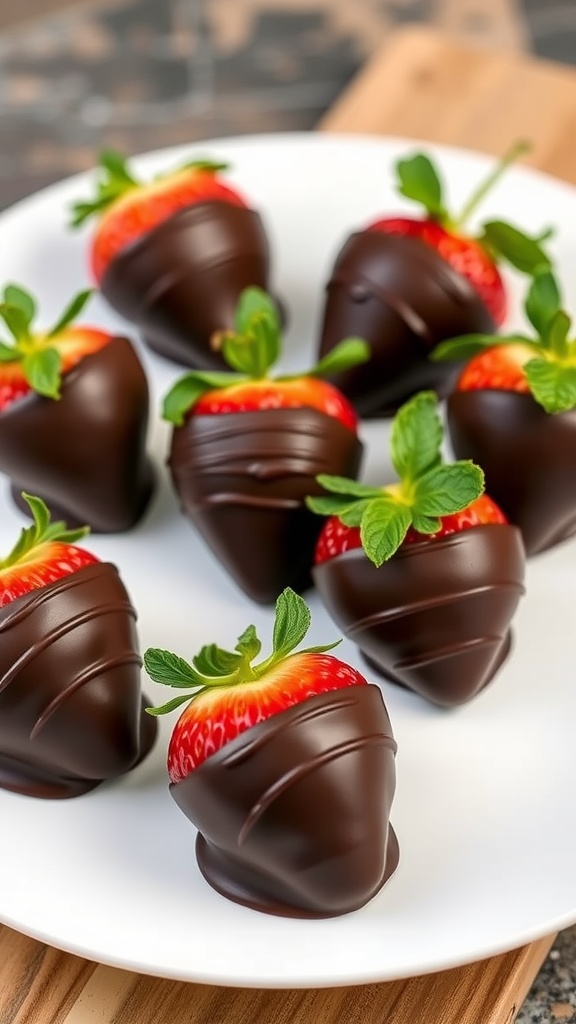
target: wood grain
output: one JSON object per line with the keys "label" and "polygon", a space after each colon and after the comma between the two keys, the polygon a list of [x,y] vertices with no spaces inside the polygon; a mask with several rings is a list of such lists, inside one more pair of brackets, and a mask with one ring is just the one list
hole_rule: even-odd
{"label": "wood grain", "polygon": [[[213,1024],[469,1024],[511,1024],[553,941],[549,936],[522,949],[463,968],[393,983],[340,989],[272,991],[228,989],[158,980],[90,962],[55,950],[0,925],[0,1024]],[[413,136],[500,154],[513,138],[525,133],[535,141],[530,163],[576,182],[576,149],[572,142],[576,125],[576,72],[520,57],[470,48],[428,29],[398,31],[361,74],[319,126],[324,130]]]}

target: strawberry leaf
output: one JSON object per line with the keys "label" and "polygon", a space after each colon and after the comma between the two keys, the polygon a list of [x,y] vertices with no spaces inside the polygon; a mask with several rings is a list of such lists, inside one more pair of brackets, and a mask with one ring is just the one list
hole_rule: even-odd
{"label": "strawberry leaf", "polygon": [[23,374],[27,382],[33,390],[42,396],[56,400],[60,398],[61,368],[61,354],[54,348],[50,347],[32,351],[23,357],[21,365]]}
{"label": "strawberry leaf", "polygon": [[455,360],[454,361],[468,360],[482,351],[498,346],[513,343],[521,343],[537,347],[538,343],[532,338],[518,334],[510,335],[494,335],[471,334],[453,338],[447,339],[436,346],[428,358],[436,362]]}
{"label": "strawberry leaf", "polygon": [[224,331],[220,336],[222,354],[226,362],[232,369],[245,374],[252,379],[262,379],[267,375],[267,371],[274,365],[280,355],[280,335],[276,323],[264,312],[253,313],[246,333],[238,334]]}
{"label": "strawberry leaf", "polygon": [[327,490],[334,494],[340,494],[352,497],[380,497],[382,492],[382,488],[376,488],[358,481],[327,474],[321,474],[316,477],[318,483]]}
{"label": "strawberry leaf", "polygon": [[541,270],[551,267],[549,258],[538,241],[528,236],[515,227],[505,222],[496,220],[488,222],[483,225],[483,233],[480,241],[485,242],[492,253],[504,260],[523,273],[533,276]]}
{"label": "strawberry leaf", "polygon": [[344,339],[340,342],[318,362],[314,368],[307,372],[306,376],[315,377],[324,377],[343,372],[368,360],[371,355],[370,346],[363,339],[352,337]]}
{"label": "strawberry leaf", "polygon": [[86,535],[89,531],[89,527],[82,527],[72,530],[68,530],[65,523],[60,521],[51,522],[48,509],[43,500],[37,497],[22,491],[22,497],[29,507],[33,520],[33,525],[23,528],[11,552],[4,559],[0,560],[0,570],[14,565],[25,555],[36,546],[49,541],[60,541],[66,544],[72,544]]}
{"label": "strawberry leaf", "polygon": [[413,509],[412,512],[412,527],[418,532],[424,534],[433,534],[440,530],[441,526],[441,522],[439,518],[427,516],[420,514]]}
{"label": "strawberry leaf", "polygon": [[129,170],[127,162],[124,156],[117,151],[111,150],[102,150],[99,155],[99,164],[102,169],[108,172],[108,174],[112,179],[132,185],[137,185],[138,181]]}
{"label": "strawberry leaf", "polygon": [[539,336],[544,337],[549,323],[554,315],[561,308],[561,298],[558,283],[550,270],[541,272],[534,276],[527,293],[524,306],[527,317]]}
{"label": "strawberry leaf", "polygon": [[36,304],[32,295],[20,287],[13,284],[10,284],[5,287],[3,296],[4,302],[19,309],[22,313],[29,329],[36,315]]}
{"label": "strawberry leaf", "polygon": [[54,325],[47,333],[47,338],[52,338],[58,335],[79,316],[94,293],[94,289],[86,289],[75,296],[66,308],[58,320]]}
{"label": "strawberry leaf", "polygon": [[484,487],[484,474],[478,466],[467,460],[438,466],[427,473],[414,483],[413,505],[419,516],[439,517],[455,513],[465,508],[482,494]]}
{"label": "strawberry leaf", "polygon": [[[305,500],[307,507],[312,511],[318,514],[329,516],[337,515],[344,522],[345,520],[348,526],[354,524],[344,517],[350,514],[354,518],[354,510],[357,506],[362,510],[365,506],[365,500],[356,500],[329,494],[328,496],[307,496]],[[378,496],[382,495],[380,491]]]}
{"label": "strawberry leaf", "polygon": [[239,297],[234,316],[234,328],[236,333],[241,335],[249,332],[252,319],[256,314],[267,316],[271,323],[275,325],[277,332],[281,332],[281,326],[277,308],[273,300],[263,289],[256,287],[248,287],[243,290]]}
{"label": "strawberry leaf", "polygon": [[402,503],[388,496],[384,496],[379,499],[375,499],[367,503],[361,523],[361,539],[364,550],[373,563],[378,566],[389,559],[398,549],[402,543],[411,524],[411,516],[409,508]]}
{"label": "strawberry leaf", "polygon": [[215,161],[207,159],[196,159],[180,166],[177,170],[192,170],[210,172],[215,174],[222,171],[226,171],[230,169],[230,164],[222,161]]}
{"label": "strawberry leaf", "polygon": [[552,414],[567,411],[576,407],[576,366],[567,366],[547,359],[535,358],[525,364],[524,371],[530,388],[534,397],[547,412]]}
{"label": "strawberry leaf", "polygon": [[565,359],[569,356],[570,350],[570,345],[568,338],[571,325],[571,319],[565,311],[558,309],[552,317],[547,325],[545,338],[546,346],[554,355],[559,360]]}
{"label": "strawberry leaf", "polygon": [[394,419],[391,434],[391,454],[394,467],[399,477],[410,479],[416,478],[440,462],[443,430],[438,411],[437,396],[432,392],[420,392],[403,405]]}
{"label": "strawberry leaf", "polygon": [[255,626],[250,624],[238,639],[235,649],[240,654],[244,661],[250,663],[260,653],[261,647],[261,643],[257,636]]}
{"label": "strawberry leaf", "polygon": [[435,168],[431,161],[425,154],[418,153],[397,162],[396,168],[398,183],[398,192],[405,197],[423,205],[431,218],[441,221],[447,217],[447,211],[443,204],[441,181]]}
{"label": "strawberry leaf", "polygon": [[310,625],[311,617],[309,609],[304,600],[290,588],[285,588],[276,601],[273,635],[273,657],[276,662],[291,653],[302,641],[306,635]]}
{"label": "strawberry leaf", "polygon": [[21,354],[16,346],[6,344],[0,341],[0,363],[6,363],[17,362],[21,360]]}
{"label": "strawberry leaf", "polygon": [[0,304],[0,317],[4,322],[10,333],[16,342],[29,340],[30,337],[29,326],[26,316],[19,307],[4,302]]}
{"label": "strawberry leaf", "polygon": [[166,395],[163,402],[162,415],[165,420],[176,426],[182,426],[188,413],[202,395],[211,390],[228,386],[249,379],[244,375],[221,371],[191,371],[178,380],[172,387]]}
{"label": "strawberry leaf", "polygon": [[236,670],[241,660],[239,655],[220,648],[215,644],[211,644],[203,647],[193,659],[193,666],[200,673],[204,675],[211,676],[228,675]]}
{"label": "strawberry leaf", "polygon": [[197,694],[192,694],[188,693],[174,698],[162,705],[157,707],[146,707],[145,711],[149,714],[155,717],[170,713],[185,704],[189,703]]}
{"label": "strawberry leaf", "polygon": [[157,683],[172,687],[189,689],[203,684],[203,681],[189,663],[177,655],[167,650],[155,648],[149,648],[144,655],[144,666],[150,678]]}

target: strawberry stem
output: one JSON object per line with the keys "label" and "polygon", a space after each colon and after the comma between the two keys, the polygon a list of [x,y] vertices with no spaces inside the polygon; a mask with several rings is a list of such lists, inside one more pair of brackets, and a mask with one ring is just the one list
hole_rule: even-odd
{"label": "strawberry stem", "polygon": [[462,228],[503,175],[511,164],[515,162],[519,157],[530,151],[531,145],[528,140],[521,139],[515,142],[501,158],[493,169],[474,191],[462,209],[459,216],[451,223],[452,228],[457,230]]}

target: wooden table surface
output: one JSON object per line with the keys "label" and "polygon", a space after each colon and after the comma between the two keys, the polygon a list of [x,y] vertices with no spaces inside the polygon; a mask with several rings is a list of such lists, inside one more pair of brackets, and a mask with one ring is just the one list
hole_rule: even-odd
{"label": "wooden table surface", "polygon": [[[297,991],[241,990],[180,983],[143,977],[57,951],[0,925],[0,1024],[271,1024],[431,1024],[511,1024],[554,939],[550,935],[524,948],[468,967],[405,981],[352,988]],[[576,74],[569,69],[509,54],[473,49],[422,27],[398,31],[366,67],[320,124],[320,130],[396,135],[458,145],[500,155],[517,136],[529,136],[535,145],[526,162],[576,183]]]}

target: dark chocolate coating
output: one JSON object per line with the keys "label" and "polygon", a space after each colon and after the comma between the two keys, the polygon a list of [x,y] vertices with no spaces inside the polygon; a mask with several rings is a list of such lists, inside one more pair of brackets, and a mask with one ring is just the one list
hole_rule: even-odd
{"label": "dark chocolate coating", "polygon": [[196,846],[197,861],[205,879],[221,894],[252,909],[290,917],[332,917],[358,909],[374,897],[397,867],[399,854],[396,837],[388,821],[395,788],[395,741],[379,687],[370,684],[354,686],[315,696],[248,729],[211,756],[182,781],[169,787],[174,800],[199,831]]}
{"label": "dark chocolate coating", "polygon": [[157,722],[145,713],[140,681],[141,666],[136,629],[136,613],[115,567],[108,563],[95,563],[19,598],[0,608],[0,786],[24,795],[47,798],[69,798],[87,792],[105,780],[122,775],[139,763],[149,752],[157,735]]}
{"label": "dark chocolate coating", "polygon": [[323,520],[305,507],[304,497],[324,493],[315,477],[321,473],[355,477],[359,470],[363,447],[356,434],[334,418],[312,408],[289,408],[215,415],[191,415],[182,427],[174,428],[168,467],[183,510],[243,591],[256,602],[273,603],[285,586],[300,591],[310,585],[310,573],[315,545]]}
{"label": "dark chocolate coating", "polygon": [[376,567],[361,549],[353,549],[314,567],[313,578],[322,599],[334,622],[384,676],[424,696],[433,703],[449,708],[472,699],[493,677],[509,650],[509,626],[522,594],[525,562],[520,530],[510,525],[484,525],[431,541],[405,545],[380,567]]}
{"label": "dark chocolate coating", "polygon": [[128,338],[116,337],[100,350],[86,357],[63,377],[60,400],[52,400],[31,392],[7,407],[0,415],[0,470],[11,478],[13,498],[29,516],[30,510],[19,497],[22,490],[42,498],[55,518],[64,519],[70,527],[87,524],[95,532],[105,533],[126,531],[136,523],[145,510],[152,494],[154,475],[146,450],[149,407],[148,383],[140,360]]}
{"label": "dark chocolate coating", "polygon": [[390,415],[413,394],[424,389],[433,389],[442,397],[450,392],[460,367],[457,363],[431,363],[429,356],[434,347],[444,339],[468,333],[493,333],[496,328],[489,311],[477,292],[463,275],[454,270],[432,247],[415,238],[375,231],[361,231],[351,235],[338,254],[327,289],[319,351],[322,357],[344,338],[354,336],[363,338],[371,346],[372,356],[368,362],[331,377],[331,381],[351,400],[363,417]]}
{"label": "dark chocolate coating", "polygon": [[138,327],[149,346],[161,355],[184,365],[199,369],[229,369],[219,352],[210,347],[214,332],[233,328],[235,310],[241,290],[250,286],[257,286],[267,291],[270,266],[269,243],[261,217],[256,211],[220,201],[211,201],[196,204],[181,210],[120,252],[110,263],[101,282],[102,294],[115,309]]}
{"label": "dark chocolate coating", "polygon": [[531,395],[497,390],[479,390],[466,392],[456,392],[450,396],[447,407],[449,436],[457,458],[471,458],[481,466],[485,473],[487,491],[503,510],[509,520],[521,529],[527,555],[534,555],[553,546],[576,532],[576,409],[554,415],[546,413]]}

